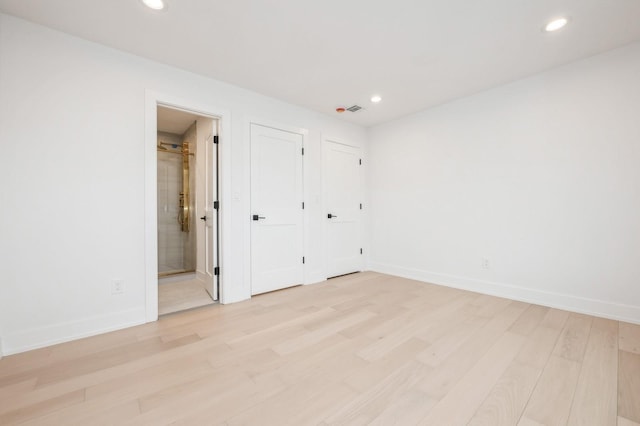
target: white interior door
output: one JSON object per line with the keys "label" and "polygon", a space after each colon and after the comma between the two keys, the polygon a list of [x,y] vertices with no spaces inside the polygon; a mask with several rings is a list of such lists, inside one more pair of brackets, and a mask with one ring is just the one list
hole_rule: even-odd
{"label": "white interior door", "polygon": [[327,226],[327,276],[331,277],[363,270],[361,236],[361,209],[362,197],[360,168],[361,164],[361,154],[358,148],[326,140],[324,144],[324,168],[326,220]]}
{"label": "white interior door", "polygon": [[303,283],[303,212],[302,208],[303,196],[302,135],[259,125],[251,124],[251,218],[251,259],[251,278],[252,294],[257,294],[297,285]]}
{"label": "white interior door", "polygon": [[207,196],[206,203],[207,208],[205,212],[206,218],[205,223],[206,227],[205,238],[205,248],[206,264],[205,271],[207,282],[206,289],[214,300],[218,300],[218,287],[215,282],[215,269],[218,256],[217,234],[218,228],[217,211],[214,207],[214,204],[217,200],[217,146],[214,142],[213,138],[218,134],[214,130],[212,138],[206,142],[206,156],[207,160],[206,171],[206,192]]}
{"label": "white interior door", "polygon": [[197,194],[196,199],[196,206],[200,224],[198,230],[198,244],[197,251],[203,255],[198,254],[197,277],[213,300],[218,300],[218,287],[215,281],[215,269],[218,257],[217,230],[217,210],[213,207],[217,199],[217,146],[214,142],[217,132],[217,120],[205,118],[198,118],[198,131],[205,135],[199,142],[196,153],[196,164],[198,181],[196,185]]}

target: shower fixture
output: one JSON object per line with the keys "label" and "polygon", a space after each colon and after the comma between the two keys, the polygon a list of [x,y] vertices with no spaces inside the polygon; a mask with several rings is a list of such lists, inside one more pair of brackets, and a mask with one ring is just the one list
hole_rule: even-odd
{"label": "shower fixture", "polygon": [[158,142],[157,147],[157,151],[165,152],[171,154],[187,155],[191,156],[195,156],[195,153],[191,152],[185,154],[184,149],[182,145],[170,143],[162,142]]}
{"label": "shower fixture", "polygon": [[190,143],[185,141],[182,145],[182,167],[183,177],[182,181],[183,185],[183,189],[180,193],[180,209],[179,220],[182,232],[189,232],[190,230],[191,213],[190,208],[190,171],[189,156],[194,154],[190,152]]}
{"label": "shower fixture", "polygon": [[195,145],[183,139],[181,144],[172,143],[168,142],[164,142],[158,138],[157,151],[169,154],[176,154],[182,157],[181,161],[182,189],[179,193],[179,200],[177,220],[180,226],[181,232],[190,233],[192,214],[192,205],[191,182],[190,157],[194,157],[195,153],[191,151]]}

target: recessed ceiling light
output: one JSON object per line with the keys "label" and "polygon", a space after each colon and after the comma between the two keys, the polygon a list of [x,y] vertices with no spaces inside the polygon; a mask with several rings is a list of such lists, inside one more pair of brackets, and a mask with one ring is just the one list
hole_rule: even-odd
{"label": "recessed ceiling light", "polygon": [[371,102],[375,103],[379,103],[382,99],[379,95],[375,95],[371,97]]}
{"label": "recessed ceiling light", "polygon": [[148,7],[154,10],[162,10],[166,8],[166,4],[165,4],[164,0],[142,0],[143,3]]}
{"label": "recessed ceiling light", "polygon": [[556,31],[562,28],[568,23],[568,19],[563,17],[561,18],[555,19],[549,22],[545,27],[545,31],[550,32]]}

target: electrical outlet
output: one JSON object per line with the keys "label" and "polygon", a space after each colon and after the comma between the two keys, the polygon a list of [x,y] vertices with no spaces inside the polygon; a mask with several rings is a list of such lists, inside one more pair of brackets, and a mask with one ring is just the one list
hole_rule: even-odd
{"label": "electrical outlet", "polygon": [[486,258],[482,258],[481,261],[481,265],[482,269],[489,269],[490,267],[490,263],[488,259]]}
{"label": "electrical outlet", "polygon": [[113,280],[112,283],[111,290],[111,294],[113,295],[120,294],[124,293],[124,280]]}

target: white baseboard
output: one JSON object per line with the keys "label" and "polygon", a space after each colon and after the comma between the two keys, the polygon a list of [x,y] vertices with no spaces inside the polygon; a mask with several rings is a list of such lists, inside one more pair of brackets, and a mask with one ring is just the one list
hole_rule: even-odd
{"label": "white baseboard", "polygon": [[220,296],[220,303],[223,304],[230,304],[237,303],[251,299],[251,295],[235,294],[231,296],[226,295],[228,294],[222,293]]}
{"label": "white baseboard", "polygon": [[369,266],[371,271],[383,273],[449,287],[461,289],[545,306],[580,313],[621,321],[640,324],[640,306],[634,306],[564,294],[544,291],[505,284],[462,277],[379,263],[371,262]]}
{"label": "white baseboard", "polygon": [[117,330],[145,323],[145,308],[138,308],[106,315],[90,317],[77,321],[55,324],[5,335],[3,339],[3,352],[5,356],[82,338]]}
{"label": "white baseboard", "polygon": [[325,274],[322,270],[319,270],[308,273],[305,280],[304,285],[307,285],[314,284],[326,281],[327,278]]}
{"label": "white baseboard", "polygon": [[304,284],[306,286],[318,284],[321,284],[327,281],[329,279],[325,278],[321,278],[323,279],[314,280],[313,282],[309,282]]}
{"label": "white baseboard", "polygon": [[183,273],[174,275],[169,275],[164,277],[158,278],[158,284],[160,285],[175,282],[190,280],[197,278],[197,272],[187,272]]}

